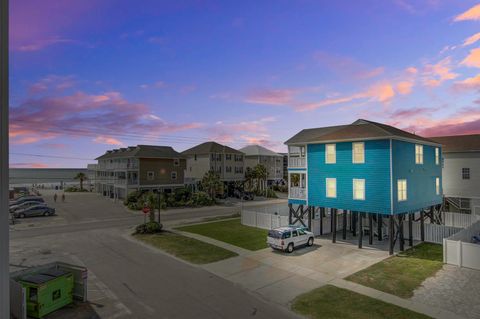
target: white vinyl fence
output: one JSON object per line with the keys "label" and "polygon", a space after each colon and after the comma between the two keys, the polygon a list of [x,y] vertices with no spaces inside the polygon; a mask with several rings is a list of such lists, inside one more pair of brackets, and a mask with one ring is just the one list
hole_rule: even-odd
{"label": "white vinyl fence", "polygon": [[443,244],[444,253],[443,254],[445,263],[458,266],[480,270],[480,244],[474,243],[472,241],[472,236],[480,236],[480,221],[476,221],[478,222],[448,238],[444,239]]}
{"label": "white vinyl fence", "polygon": [[[449,237],[458,232],[464,228],[441,225],[426,223],[424,223],[424,238],[426,242],[442,244],[443,243],[443,239]],[[412,222],[412,234],[414,240],[421,240],[421,222]],[[404,221],[404,238],[408,240],[409,232],[408,221]]]}
{"label": "white vinyl fence", "polygon": [[451,226],[455,227],[466,228],[470,226],[480,220],[480,216],[479,215],[471,214],[457,213],[447,212],[442,212],[442,222],[443,220],[445,226]]}
{"label": "white vinyl fence", "polygon": [[[241,222],[243,225],[266,229],[271,229],[289,225],[288,209],[286,215],[280,215],[280,209],[262,208],[258,211],[249,209],[244,209],[241,214]],[[320,235],[320,224],[319,213],[312,220],[312,231],[316,236]],[[331,219],[330,215],[323,218],[323,234],[327,234],[331,233]],[[337,215],[337,230],[341,230],[343,226],[343,215],[339,212]],[[308,219],[306,218],[302,221],[308,226]],[[350,220],[348,217],[347,222],[347,229],[350,225]],[[277,212],[277,214],[273,213]]]}

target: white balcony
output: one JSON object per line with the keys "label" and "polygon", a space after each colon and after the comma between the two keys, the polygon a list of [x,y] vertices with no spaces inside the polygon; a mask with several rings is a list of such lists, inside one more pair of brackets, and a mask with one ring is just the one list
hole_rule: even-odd
{"label": "white balcony", "polygon": [[306,188],[296,187],[290,187],[289,192],[289,198],[296,199],[306,199]]}
{"label": "white balcony", "polygon": [[291,168],[305,168],[306,166],[306,159],[303,157],[290,157],[289,159],[289,163],[288,167]]}

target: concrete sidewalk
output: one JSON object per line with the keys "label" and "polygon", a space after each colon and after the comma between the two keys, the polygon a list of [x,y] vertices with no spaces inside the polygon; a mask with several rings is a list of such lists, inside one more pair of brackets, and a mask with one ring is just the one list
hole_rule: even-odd
{"label": "concrete sidewalk", "polygon": [[329,284],[346,289],[435,318],[446,319],[461,319],[462,317],[450,311],[435,307],[409,299],[405,299],[342,279],[358,271],[389,257],[388,252],[367,247],[360,250],[355,246],[344,242],[331,243],[328,239],[316,239],[315,245],[297,250],[290,254],[274,251],[269,248],[257,251],[250,251],[203,236],[184,232],[179,232],[183,235],[207,242],[238,253],[237,257],[202,266],[206,270],[216,275],[231,281],[240,286],[259,295],[265,299],[283,306],[290,307],[292,300],[299,295],[324,285]]}

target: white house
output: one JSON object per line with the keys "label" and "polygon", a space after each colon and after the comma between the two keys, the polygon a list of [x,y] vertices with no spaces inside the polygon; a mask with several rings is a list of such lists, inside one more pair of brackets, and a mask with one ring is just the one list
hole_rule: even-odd
{"label": "white house", "polygon": [[443,191],[445,196],[450,210],[458,210],[475,213],[480,215],[480,134],[475,135],[444,136],[430,138],[443,145]]}

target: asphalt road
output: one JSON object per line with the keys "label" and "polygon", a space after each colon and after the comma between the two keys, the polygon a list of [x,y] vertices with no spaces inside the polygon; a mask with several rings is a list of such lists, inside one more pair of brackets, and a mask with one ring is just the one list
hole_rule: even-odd
{"label": "asphalt road", "polygon": [[[113,292],[122,304],[127,308],[128,312],[119,310],[117,314],[119,318],[288,318],[297,317],[285,308],[265,301],[230,282],[213,275],[201,268],[187,264],[148,247],[131,240],[128,235],[132,227],[142,221],[143,217],[126,211],[119,205],[92,194],[76,194],[68,196],[66,203],[55,203],[61,224],[57,226],[50,223],[42,227],[42,221],[37,221],[32,229],[15,230],[10,232],[12,241],[17,243],[33,241],[46,249],[54,247],[55,253],[71,255],[82,261],[109,290]],[[220,207],[207,209],[171,211],[162,216],[165,222],[192,218],[207,217],[234,213],[238,208]]]}

